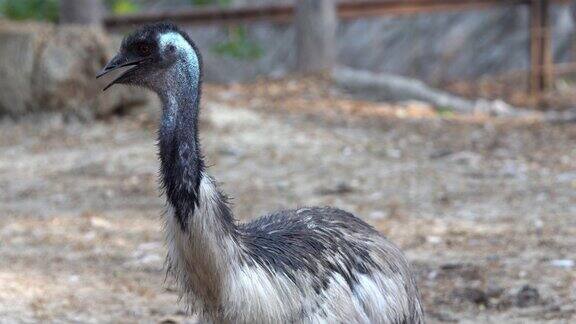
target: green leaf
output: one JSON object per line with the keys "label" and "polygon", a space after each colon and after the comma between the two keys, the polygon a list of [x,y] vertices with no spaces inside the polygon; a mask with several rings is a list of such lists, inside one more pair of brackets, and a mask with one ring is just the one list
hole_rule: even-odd
{"label": "green leaf", "polygon": [[57,0],[3,0],[0,4],[0,11],[4,17],[14,20],[35,20],[56,22],[58,19],[58,12],[59,4]]}
{"label": "green leaf", "polygon": [[114,0],[112,4],[112,12],[115,14],[120,15],[133,13],[138,11],[139,7],[134,1],[130,0]]}
{"label": "green leaf", "polygon": [[263,54],[263,50],[256,42],[252,41],[248,38],[247,32],[245,27],[233,27],[229,29],[228,40],[217,44],[212,47],[212,51],[220,55],[234,58],[242,60],[252,60],[260,58]]}
{"label": "green leaf", "polygon": [[455,116],[453,109],[450,107],[444,106],[440,106],[436,108],[437,111],[439,116],[446,118],[450,118]]}

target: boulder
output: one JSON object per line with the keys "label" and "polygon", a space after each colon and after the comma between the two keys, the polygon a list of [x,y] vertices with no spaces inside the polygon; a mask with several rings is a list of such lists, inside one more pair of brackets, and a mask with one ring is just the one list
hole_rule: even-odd
{"label": "boulder", "polygon": [[113,87],[105,93],[100,92],[106,82],[94,79],[96,74],[112,56],[119,43],[106,35],[104,31],[97,27],[73,26],[57,26],[41,23],[20,23],[0,21],[0,78],[0,113],[16,116],[36,112],[57,112],[70,113],[85,118],[102,117],[123,109],[149,104],[151,100],[150,95],[143,90],[124,87]]}
{"label": "boulder", "polygon": [[18,114],[29,110],[34,104],[31,82],[36,60],[36,53],[40,52],[43,43],[46,37],[51,31],[52,27],[47,25],[19,24],[13,24],[5,22],[0,22],[0,65],[0,105],[0,113]]}

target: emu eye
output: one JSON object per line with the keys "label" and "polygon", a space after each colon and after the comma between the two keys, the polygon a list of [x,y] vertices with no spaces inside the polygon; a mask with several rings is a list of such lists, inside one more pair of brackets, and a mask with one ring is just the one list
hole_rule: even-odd
{"label": "emu eye", "polygon": [[146,56],[150,55],[152,50],[150,45],[145,43],[139,43],[136,48],[137,52],[141,55],[144,56]]}

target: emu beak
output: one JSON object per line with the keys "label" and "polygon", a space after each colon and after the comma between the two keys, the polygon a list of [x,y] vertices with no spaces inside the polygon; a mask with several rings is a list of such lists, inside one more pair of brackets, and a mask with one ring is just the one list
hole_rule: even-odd
{"label": "emu beak", "polygon": [[148,58],[141,58],[134,60],[127,61],[119,53],[99,72],[97,73],[96,78],[99,78],[107,74],[120,68],[129,66],[133,66],[132,68],[127,70],[123,73],[113,80],[102,89],[105,91],[113,85],[122,81],[125,76],[130,72],[137,68],[138,65]]}

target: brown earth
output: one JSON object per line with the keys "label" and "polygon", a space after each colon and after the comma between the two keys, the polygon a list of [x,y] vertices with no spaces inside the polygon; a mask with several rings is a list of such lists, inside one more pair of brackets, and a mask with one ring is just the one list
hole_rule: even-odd
{"label": "brown earth", "polygon": [[[417,273],[430,322],[495,323],[576,322],[576,124],[551,125],[510,119],[443,117],[425,107],[411,109],[353,101],[345,98],[321,100],[309,94],[285,96],[287,84],[277,84],[275,96],[258,84],[249,86],[207,87],[202,124],[203,145],[213,174],[232,197],[237,217],[243,221],[271,210],[306,205],[333,205],[353,212],[374,225],[405,250]],[[91,124],[64,123],[59,116],[0,121],[0,322],[195,322],[194,317],[187,317],[173,287],[164,281],[163,261],[165,250],[161,229],[163,201],[158,195],[155,126],[148,116],[131,115]]]}

